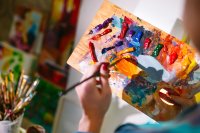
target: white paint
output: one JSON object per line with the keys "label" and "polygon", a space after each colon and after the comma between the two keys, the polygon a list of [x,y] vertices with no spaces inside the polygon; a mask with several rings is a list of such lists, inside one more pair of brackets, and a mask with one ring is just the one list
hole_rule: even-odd
{"label": "white paint", "polygon": [[153,82],[163,81],[168,82],[169,82],[176,78],[176,73],[174,71],[170,72],[169,72],[160,64],[157,59],[153,57],[148,55],[140,55],[137,57],[136,58],[138,62],[139,67],[143,70],[148,74],[148,79]]}

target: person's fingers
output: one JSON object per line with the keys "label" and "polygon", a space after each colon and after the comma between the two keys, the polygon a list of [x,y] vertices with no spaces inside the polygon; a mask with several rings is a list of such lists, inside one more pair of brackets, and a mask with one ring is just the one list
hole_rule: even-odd
{"label": "person's fingers", "polygon": [[184,107],[188,107],[193,105],[194,104],[194,100],[192,99],[188,99],[178,96],[171,95],[170,98],[171,96],[171,100],[172,100],[176,103]]}
{"label": "person's fingers", "polygon": [[106,94],[107,92],[107,94],[111,93],[111,92],[108,81],[109,75],[109,63],[103,63],[100,69],[100,73],[101,77],[100,76],[102,88],[102,92]]}
{"label": "person's fingers", "polygon": [[200,92],[200,82],[190,85],[186,86],[180,86],[181,90],[180,88],[179,91],[182,97],[190,99],[194,97],[194,95],[195,95]]}
{"label": "person's fingers", "polygon": [[[89,68],[87,73],[82,77],[81,81],[85,80],[86,79],[94,74],[98,71],[99,71],[102,64],[103,63],[96,63],[96,64],[92,66]],[[93,78],[92,78],[82,84],[81,86],[85,86],[85,85],[89,84],[93,86],[94,84],[95,86],[97,82],[96,81],[96,77],[95,77]]]}
{"label": "person's fingers", "polygon": [[[77,93],[81,93],[82,95],[87,94],[91,94],[91,93],[95,95],[97,95],[93,93],[98,93],[98,89],[97,91],[96,86],[97,84],[96,77],[94,77],[86,81],[77,87],[76,88]],[[91,76],[98,71],[99,71],[102,64],[103,63],[96,63],[96,64],[92,66],[89,68],[87,73],[85,74],[84,75],[81,80],[82,81],[86,79]]]}
{"label": "person's fingers", "polygon": [[200,92],[200,82],[193,84],[192,87],[191,93],[193,96]]}

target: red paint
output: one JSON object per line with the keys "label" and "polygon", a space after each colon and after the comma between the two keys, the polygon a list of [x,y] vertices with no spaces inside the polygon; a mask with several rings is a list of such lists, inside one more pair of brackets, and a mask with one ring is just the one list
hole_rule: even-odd
{"label": "red paint", "polygon": [[163,88],[169,93],[166,93],[170,96],[171,95],[176,96],[180,96],[177,92],[170,88]]}
{"label": "red paint", "polygon": [[125,22],[123,22],[121,32],[118,38],[123,39],[128,29],[128,24]]}
{"label": "red paint", "polygon": [[113,29],[106,29],[102,34],[101,32],[101,36],[103,36],[113,31],[111,30]]}
{"label": "red paint", "polygon": [[165,100],[170,103],[174,103],[174,102],[168,95],[161,92],[159,92],[159,94],[160,98],[161,98]]}
{"label": "red paint", "polygon": [[165,44],[163,50],[164,52],[168,52],[168,48]]}
{"label": "red paint", "polygon": [[164,46],[163,50],[164,52],[168,52],[168,45],[171,45],[172,43],[172,39],[173,41],[174,37],[170,35],[169,35],[165,38],[164,42]]}
{"label": "red paint", "polygon": [[174,37],[170,35],[168,35],[165,39],[165,43],[168,44],[172,44],[172,39],[173,41]]}
{"label": "red paint", "polygon": [[91,57],[93,61],[94,62],[98,62],[95,52],[95,48],[93,43],[91,42],[89,42],[89,49],[91,56]]}
{"label": "red paint", "polygon": [[171,95],[174,96],[180,96],[178,93],[170,88],[162,88],[164,89],[168,92],[165,94],[161,92],[159,92],[159,96],[170,103],[174,103],[175,102],[171,99]]}
{"label": "red paint", "polygon": [[124,18],[124,22],[126,22],[129,26],[133,24],[133,20],[125,16]]}
{"label": "red paint", "polygon": [[102,34],[98,34],[96,35],[91,38],[92,40],[96,40],[100,39],[101,35]]}
{"label": "red paint", "polygon": [[169,55],[169,64],[171,65],[172,64],[177,60],[178,56],[176,52],[175,52]]}
{"label": "red paint", "polygon": [[111,30],[113,29],[105,29],[107,30],[103,30],[105,31],[100,34],[98,34],[94,36],[90,39],[95,40],[101,39],[100,38],[100,37],[105,35],[113,31]]}
{"label": "red paint", "polygon": [[144,42],[144,49],[150,48],[149,47],[151,42],[151,39],[150,38],[146,38]]}

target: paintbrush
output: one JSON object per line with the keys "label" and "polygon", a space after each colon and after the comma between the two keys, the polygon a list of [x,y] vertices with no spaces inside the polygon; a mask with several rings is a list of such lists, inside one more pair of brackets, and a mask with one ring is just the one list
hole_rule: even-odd
{"label": "paintbrush", "polygon": [[19,79],[17,88],[16,93],[17,97],[18,97],[21,90],[21,86],[23,78],[24,72],[23,70],[20,75],[20,78]]}
{"label": "paintbrush", "polygon": [[10,98],[11,106],[15,105],[14,104],[15,93],[14,92],[14,75],[12,71],[10,71],[8,77],[9,75],[10,83]]}
{"label": "paintbrush", "polygon": [[17,85],[15,89],[14,75],[12,71],[10,71],[9,74],[5,75],[0,75],[0,104],[0,120],[10,120],[12,121],[18,118],[23,112],[26,106],[30,103],[32,99],[36,94],[35,89],[38,84],[39,81],[37,80],[33,81],[29,76],[23,74],[23,72],[22,72]]}
{"label": "paintbrush", "polygon": [[[66,94],[74,89],[76,88],[74,87],[76,87],[92,78],[100,76],[100,70],[98,70],[98,71],[94,73],[94,74],[82,81],[77,83],[65,90],[63,90],[61,95],[65,95]],[[123,59],[130,59],[135,62],[137,61],[132,57],[132,55],[128,53],[124,53],[120,55],[119,58],[114,59],[109,65],[108,68],[112,67],[113,66]],[[143,70],[140,65],[141,64],[137,65],[137,66]],[[147,75],[149,75],[145,72],[144,70],[144,74]],[[121,45],[120,42],[118,45],[122,46]]]}
{"label": "paintbrush", "polygon": [[28,97],[31,93],[35,91],[36,87],[39,83],[39,80],[35,80],[32,84],[28,91],[27,92],[25,96]]}
{"label": "paintbrush", "polygon": [[98,70],[98,71],[94,73],[94,74],[82,81],[77,83],[65,90],[64,89],[61,95],[65,95],[66,94],[74,89],[76,89],[74,88],[85,82],[91,79],[92,78],[100,76],[100,70]]}
{"label": "paintbrush", "polygon": [[[82,81],[77,83],[70,87],[62,91],[61,97],[62,96],[75,89],[75,87],[76,87],[87,81],[91,79],[92,78],[101,76],[100,75],[100,68],[99,70],[89,77]],[[109,68],[113,66],[118,62],[123,59],[125,58],[120,58],[122,59],[119,59],[111,63],[108,67]]]}

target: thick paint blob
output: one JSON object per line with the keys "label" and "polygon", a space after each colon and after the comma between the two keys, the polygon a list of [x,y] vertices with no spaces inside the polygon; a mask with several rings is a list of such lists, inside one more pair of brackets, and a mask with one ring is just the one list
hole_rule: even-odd
{"label": "thick paint blob", "polygon": [[134,76],[138,75],[142,70],[139,68],[137,66],[135,61],[127,60],[128,59],[123,59],[121,60],[115,65],[119,72],[120,72],[130,78],[132,78]]}
{"label": "thick paint blob", "polygon": [[137,77],[131,80],[131,82],[126,86],[124,90],[126,94],[127,93],[132,99],[132,103],[134,104],[137,104],[138,106],[142,106],[145,101],[147,96],[150,95],[151,95],[156,91],[157,85],[149,82],[143,78],[139,76],[140,77]]}
{"label": "thick paint blob", "polygon": [[101,24],[97,25],[94,29],[90,30],[89,34],[95,34],[100,31],[100,30],[108,27],[109,23],[111,23],[113,19],[114,18],[109,18],[102,23],[104,24]]}

